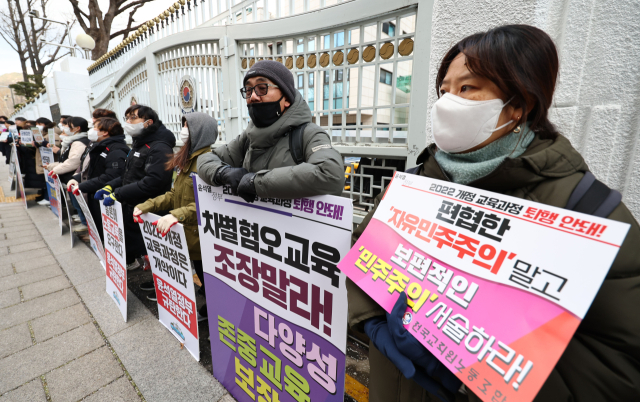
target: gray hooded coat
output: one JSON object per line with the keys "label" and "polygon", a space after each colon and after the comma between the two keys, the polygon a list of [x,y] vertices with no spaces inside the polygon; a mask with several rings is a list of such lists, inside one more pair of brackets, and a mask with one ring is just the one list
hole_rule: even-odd
{"label": "gray hooded coat", "polygon": [[[258,197],[293,199],[318,195],[340,195],[344,185],[344,169],[341,154],[332,148],[330,136],[321,128],[312,122],[311,110],[298,92],[294,102],[278,120],[269,127],[258,128],[251,122],[244,132],[224,146],[218,147],[210,154],[204,155],[198,159],[198,174],[206,182],[213,185],[213,179],[218,169],[223,166],[244,167],[248,171],[256,174],[254,181]],[[288,135],[290,130],[304,123],[308,123],[303,134],[303,150],[306,160],[297,166],[290,152]]]}
{"label": "gray hooded coat", "polygon": [[177,218],[179,222],[183,224],[191,260],[201,260],[201,256],[197,223],[197,210],[195,202],[195,197],[191,173],[197,172],[197,161],[211,152],[210,146],[217,140],[217,123],[215,119],[204,113],[193,113],[185,115],[190,134],[190,142],[189,157],[187,163],[179,172],[172,189],[166,193],[136,206],[144,213],[170,210],[171,214]]}

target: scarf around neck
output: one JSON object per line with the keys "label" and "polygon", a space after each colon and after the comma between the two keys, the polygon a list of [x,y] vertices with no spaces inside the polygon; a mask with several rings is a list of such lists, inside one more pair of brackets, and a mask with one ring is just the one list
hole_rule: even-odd
{"label": "scarf around neck", "polygon": [[84,138],[88,136],[87,132],[81,132],[71,136],[67,136],[62,138],[61,153],[64,153],[66,150],[71,144],[73,142],[79,139]]}
{"label": "scarf around neck", "polygon": [[439,149],[435,152],[435,159],[442,168],[450,177],[453,182],[460,184],[466,185],[491,173],[507,158],[516,158],[523,154],[535,137],[534,131],[530,130],[527,122],[522,128],[521,133],[512,132],[473,152],[453,154],[445,152]]}

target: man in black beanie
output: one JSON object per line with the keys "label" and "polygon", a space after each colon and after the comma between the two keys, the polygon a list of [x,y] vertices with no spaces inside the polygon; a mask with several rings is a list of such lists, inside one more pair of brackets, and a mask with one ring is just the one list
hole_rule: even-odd
{"label": "man in black beanie", "polygon": [[245,131],[226,145],[215,149],[211,154],[202,155],[198,160],[198,175],[209,184],[217,186],[226,185],[230,187],[232,194],[240,196],[247,202],[253,202],[257,196],[267,198],[293,199],[327,194],[341,195],[344,184],[344,173],[342,157],[332,146],[330,136],[321,128],[312,122],[312,116],[309,107],[295,87],[292,73],[282,64],[276,61],[266,60],[255,63],[245,74],[241,95],[246,99],[251,121]]}

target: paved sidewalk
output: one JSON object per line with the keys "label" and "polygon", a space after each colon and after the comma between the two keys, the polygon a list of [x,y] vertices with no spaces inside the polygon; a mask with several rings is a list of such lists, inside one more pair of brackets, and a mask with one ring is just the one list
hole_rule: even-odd
{"label": "paved sidewalk", "polygon": [[[0,204],[0,402],[15,401],[193,401],[234,401],[225,389],[189,354],[132,293],[128,293],[129,314],[126,324],[105,290],[105,273],[93,252],[78,239],[71,249],[68,228],[61,236],[56,218],[49,209],[30,201],[26,212],[22,202]],[[8,195],[7,177],[8,167],[0,160],[0,179],[4,192]]]}

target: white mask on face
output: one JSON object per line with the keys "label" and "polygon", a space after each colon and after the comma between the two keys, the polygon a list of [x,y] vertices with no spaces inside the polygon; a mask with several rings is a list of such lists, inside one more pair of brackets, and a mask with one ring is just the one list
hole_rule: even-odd
{"label": "white mask on face", "polygon": [[58,123],[58,126],[62,131],[63,127],[62,123]]}
{"label": "white mask on face", "polygon": [[449,153],[462,152],[481,144],[489,138],[492,133],[505,127],[513,122],[512,120],[496,128],[501,111],[510,101],[505,103],[500,99],[495,99],[483,101],[469,100],[446,92],[441,98],[436,101],[431,111],[432,131],[436,145],[443,151]]}
{"label": "white mask on face", "polygon": [[69,127],[63,126],[62,129],[63,133],[67,135],[70,135],[70,129]]}
{"label": "white mask on face", "polygon": [[98,139],[98,131],[93,128],[91,128],[88,132],[88,139],[93,142],[96,142]]}
{"label": "white mask on face", "polygon": [[187,143],[186,142],[189,137],[189,129],[186,127],[182,127],[180,134],[180,138],[183,143]]}
{"label": "white mask on face", "polygon": [[136,137],[140,135],[144,129],[144,122],[142,122],[134,124],[126,122],[125,121],[122,125],[122,126],[126,134],[130,135],[132,137]]}

